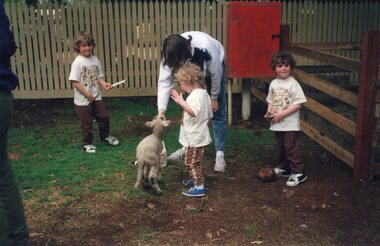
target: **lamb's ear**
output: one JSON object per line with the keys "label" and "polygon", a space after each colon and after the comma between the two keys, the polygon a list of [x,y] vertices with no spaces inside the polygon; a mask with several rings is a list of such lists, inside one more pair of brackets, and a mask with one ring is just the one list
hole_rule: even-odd
{"label": "lamb's ear", "polygon": [[167,121],[163,121],[164,128],[165,127],[166,127],[170,125],[171,123],[171,121],[169,120],[165,120]]}
{"label": "lamb's ear", "polygon": [[152,128],[154,126],[153,121],[149,121],[145,123],[146,126],[150,128]]}

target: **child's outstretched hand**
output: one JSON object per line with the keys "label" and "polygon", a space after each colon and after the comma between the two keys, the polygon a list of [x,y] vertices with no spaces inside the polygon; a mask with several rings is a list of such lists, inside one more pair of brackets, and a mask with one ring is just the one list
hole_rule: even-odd
{"label": "child's outstretched hand", "polygon": [[171,92],[171,96],[172,100],[176,102],[177,104],[181,105],[181,104],[184,100],[182,96],[182,93],[178,93],[174,88]]}
{"label": "child's outstretched hand", "polygon": [[105,90],[109,90],[112,89],[112,84],[111,84],[107,82],[107,83],[104,84],[104,86]]}

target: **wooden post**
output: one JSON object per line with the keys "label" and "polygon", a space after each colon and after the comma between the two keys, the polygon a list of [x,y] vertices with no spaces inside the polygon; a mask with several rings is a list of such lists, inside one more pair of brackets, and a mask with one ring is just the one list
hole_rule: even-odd
{"label": "wooden post", "polygon": [[280,28],[280,50],[285,50],[289,48],[290,44],[290,26],[288,25],[281,25]]}
{"label": "wooden post", "polygon": [[242,79],[241,87],[242,101],[242,120],[245,121],[249,119],[250,119],[251,115],[251,79]]}
{"label": "wooden post", "polygon": [[355,151],[353,171],[353,178],[355,182],[362,181],[367,181],[369,178],[369,174],[371,161],[372,139],[374,127],[375,91],[375,86],[377,78],[379,38],[379,32],[371,31],[367,31],[363,33],[361,49],[361,59],[359,79],[359,95],[357,111],[357,118],[355,140]]}
{"label": "wooden post", "polygon": [[227,78],[227,87],[228,103],[228,125],[229,127],[232,123],[232,80],[234,79],[230,78]]}

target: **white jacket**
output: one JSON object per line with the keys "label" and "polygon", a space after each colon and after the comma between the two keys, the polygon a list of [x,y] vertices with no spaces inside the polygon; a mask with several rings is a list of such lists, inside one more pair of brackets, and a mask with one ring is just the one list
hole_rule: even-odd
{"label": "white jacket", "polygon": [[[186,38],[191,34],[192,38],[190,45],[192,49],[192,56],[194,53],[194,48],[201,48],[206,49],[211,56],[211,60],[206,63],[206,75],[211,77],[211,99],[217,99],[220,91],[220,85],[223,72],[224,49],[221,43],[207,34],[202,32],[196,31],[189,31],[191,32],[186,32],[180,35]],[[170,93],[174,85],[174,79],[172,75],[172,69],[167,66],[163,66],[163,62],[161,60],[158,84],[157,103],[158,109],[166,111],[167,107],[170,97]]]}

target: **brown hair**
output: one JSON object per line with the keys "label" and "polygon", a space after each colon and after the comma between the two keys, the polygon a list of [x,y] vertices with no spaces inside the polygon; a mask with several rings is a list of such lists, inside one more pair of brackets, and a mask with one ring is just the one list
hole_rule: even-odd
{"label": "brown hair", "polygon": [[292,70],[293,70],[296,64],[295,60],[291,54],[287,52],[280,51],[275,53],[274,53],[271,58],[270,65],[273,71],[274,69],[275,71],[276,65],[281,64],[289,64]]}
{"label": "brown hair", "polygon": [[163,65],[165,65],[172,69],[172,75],[174,75],[182,64],[192,57],[190,45],[192,38],[190,34],[187,39],[178,34],[172,34],[165,39],[163,43],[162,52],[163,61]]}
{"label": "brown hair", "polygon": [[82,44],[86,44],[91,45],[94,47],[96,46],[95,41],[92,36],[88,33],[84,31],[81,31],[77,33],[74,39],[73,47],[75,51],[75,52],[79,53],[80,51],[80,45]]}
{"label": "brown hair", "polygon": [[178,82],[180,81],[188,84],[197,85],[201,87],[205,86],[204,85],[204,74],[199,66],[190,62],[188,59],[185,63],[180,66],[178,70],[174,75],[174,79],[177,83]]}

